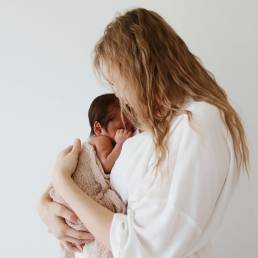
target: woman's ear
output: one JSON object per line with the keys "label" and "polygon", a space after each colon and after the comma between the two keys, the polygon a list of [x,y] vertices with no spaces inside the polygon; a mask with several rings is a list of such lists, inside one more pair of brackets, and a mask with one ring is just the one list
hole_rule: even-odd
{"label": "woman's ear", "polygon": [[97,121],[95,121],[93,127],[95,136],[96,135],[97,136],[101,135],[102,131],[102,129],[101,124]]}

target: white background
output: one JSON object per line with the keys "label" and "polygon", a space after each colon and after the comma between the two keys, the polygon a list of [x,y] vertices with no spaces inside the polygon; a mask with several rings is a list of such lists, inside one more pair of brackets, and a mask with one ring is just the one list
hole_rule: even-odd
{"label": "white background", "polygon": [[87,114],[88,108],[93,98],[109,90],[95,79],[92,69],[92,59],[91,54],[95,43],[102,33],[105,27],[118,11],[133,7],[143,7],[153,9],[165,17],[186,42],[193,53],[200,57],[206,67],[214,73],[218,81],[226,90],[234,106],[241,115],[247,131],[251,153],[251,175],[250,180],[243,176],[232,201],[229,206],[224,222],[216,237],[215,243],[217,258],[258,258],[258,189],[257,162],[258,102],[258,34],[257,1],[223,0],[212,1],[208,0],[146,1],[103,1],[25,0],[21,1],[7,0],[0,0],[0,138],[1,150],[0,157],[1,175],[0,192],[1,209],[0,226],[0,256],[5,258],[10,257],[42,258],[60,257],[57,242],[40,220],[36,211],[37,200],[48,183],[52,164],[58,151],[70,143],[77,137],[85,139],[89,133]]}

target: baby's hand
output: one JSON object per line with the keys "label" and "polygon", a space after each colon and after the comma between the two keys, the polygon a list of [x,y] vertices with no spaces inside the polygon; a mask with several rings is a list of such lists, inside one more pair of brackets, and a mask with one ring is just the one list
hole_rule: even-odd
{"label": "baby's hand", "polygon": [[118,129],[116,132],[114,139],[116,143],[124,143],[125,140],[131,137],[133,132],[125,129]]}

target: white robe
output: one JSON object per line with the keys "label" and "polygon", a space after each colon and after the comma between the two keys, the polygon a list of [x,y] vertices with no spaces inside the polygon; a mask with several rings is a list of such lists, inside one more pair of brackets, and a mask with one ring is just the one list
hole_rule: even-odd
{"label": "white robe", "polygon": [[185,108],[192,111],[194,131],[191,127],[185,114],[180,115],[171,123],[168,142],[168,154],[165,158],[162,168],[157,172],[157,176],[153,178],[153,162],[155,158],[154,144],[150,132],[140,133],[129,139],[124,143],[121,153],[111,172],[111,187],[116,190],[128,207],[127,215],[116,213],[113,218],[110,233],[110,242],[114,258],[213,258],[212,247],[212,240],[222,220],[237,183],[237,177],[236,162],[230,135],[216,107],[206,102],[198,102],[190,100],[185,104]]}

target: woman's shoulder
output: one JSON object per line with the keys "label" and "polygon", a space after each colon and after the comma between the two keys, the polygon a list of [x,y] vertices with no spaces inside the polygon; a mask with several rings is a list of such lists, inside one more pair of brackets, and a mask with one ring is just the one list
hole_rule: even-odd
{"label": "woman's shoulder", "polygon": [[213,104],[209,103],[205,101],[192,101],[191,103],[190,101],[186,107],[186,109],[192,112],[196,115],[203,119],[211,119],[218,118],[220,115],[220,111],[218,107]]}
{"label": "woman's shoulder", "polygon": [[218,107],[213,104],[209,103],[205,101],[198,101],[190,100],[184,104],[182,108],[186,110],[191,112],[191,122],[190,121],[189,122],[188,115],[185,113],[181,114],[173,120],[171,124],[171,128],[175,127],[175,125],[180,124],[187,127],[190,126],[190,123],[196,124],[198,126],[204,129],[210,130],[213,129],[220,127],[225,128],[225,124],[224,123],[222,114]]}
{"label": "woman's shoulder", "polygon": [[122,148],[122,152],[133,153],[138,149],[142,149],[144,145],[145,150],[146,150],[151,147],[151,146],[153,143],[153,139],[151,133],[146,131],[140,132],[139,131],[136,133],[131,137],[127,139],[124,143]]}
{"label": "woman's shoulder", "polygon": [[223,142],[225,143],[230,141],[228,129],[225,123],[224,118],[219,109],[214,105],[204,101],[191,101],[186,103],[183,108],[191,112],[190,119],[186,113],[181,114],[171,121],[168,138],[168,145],[171,148],[178,148],[175,146],[181,146],[182,141],[189,141],[189,144],[197,142],[201,143],[214,142]]}

